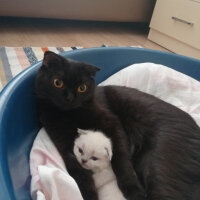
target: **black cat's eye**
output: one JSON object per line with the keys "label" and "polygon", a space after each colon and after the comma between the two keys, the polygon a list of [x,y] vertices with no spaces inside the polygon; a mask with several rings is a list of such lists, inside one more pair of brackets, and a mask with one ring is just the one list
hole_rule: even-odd
{"label": "black cat's eye", "polygon": [[62,88],[64,85],[63,81],[59,79],[55,79],[54,78],[53,83],[56,88]]}
{"label": "black cat's eye", "polygon": [[94,156],[92,156],[91,159],[95,161],[99,159],[98,158]]}
{"label": "black cat's eye", "polygon": [[83,150],[80,148],[78,148],[79,152],[82,154],[83,154]]}
{"label": "black cat's eye", "polygon": [[79,89],[77,89],[79,93],[83,93],[86,92],[87,88],[86,84],[82,84],[77,88]]}

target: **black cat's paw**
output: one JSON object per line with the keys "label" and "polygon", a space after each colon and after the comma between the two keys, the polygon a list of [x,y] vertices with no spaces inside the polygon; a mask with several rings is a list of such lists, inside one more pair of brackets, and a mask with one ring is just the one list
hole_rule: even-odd
{"label": "black cat's paw", "polygon": [[129,194],[128,197],[125,198],[128,200],[146,200],[146,196],[144,194],[140,193],[135,194],[133,193],[134,194]]}
{"label": "black cat's paw", "polygon": [[93,191],[88,192],[90,193],[84,193],[84,195],[82,194],[84,200],[99,200],[98,197],[97,193]]}
{"label": "black cat's paw", "polygon": [[84,200],[98,200],[98,196],[95,186],[93,182],[93,180],[88,177],[85,177],[85,183],[79,184],[79,189],[80,189]]}
{"label": "black cat's paw", "polygon": [[85,173],[80,174],[79,179],[78,177],[79,185],[79,189],[80,189],[84,200],[98,200],[98,194],[93,180],[91,174],[91,172],[87,170],[84,170]]}
{"label": "black cat's paw", "polygon": [[121,185],[120,187],[124,195],[127,200],[146,200],[146,195],[142,188],[140,186],[132,184],[128,184],[124,185]]}

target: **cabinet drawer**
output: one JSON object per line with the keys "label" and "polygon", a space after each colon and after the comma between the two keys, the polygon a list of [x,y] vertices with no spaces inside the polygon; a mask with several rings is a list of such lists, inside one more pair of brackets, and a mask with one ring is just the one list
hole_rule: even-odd
{"label": "cabinet drawer", "polygon": [[157,1],[152,18],[150,25],[150,27],[158,31],[174,38],[185,43],[198,49],[200,49],[200,2],[197,0],[157,0]]}

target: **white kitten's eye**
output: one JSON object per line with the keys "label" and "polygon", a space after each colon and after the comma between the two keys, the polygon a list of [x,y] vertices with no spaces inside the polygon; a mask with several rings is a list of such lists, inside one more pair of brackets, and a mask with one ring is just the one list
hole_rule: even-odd
{"label": "white kitten's eye", "polygon": [[98,158],[94,156],[92,156],[91,159],[95,161],[99,159]]}
{"label": "white kitten's eye", "polygon": [[80,148],[78,148],[79,152],[82,154],[83,154],[83,150]]}

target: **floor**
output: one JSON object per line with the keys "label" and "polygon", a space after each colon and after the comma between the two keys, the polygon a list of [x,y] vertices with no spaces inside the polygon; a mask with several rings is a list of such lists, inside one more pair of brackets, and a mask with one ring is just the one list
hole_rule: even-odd
{"label": "floor", "polygon": [[16,18],[0,17],[0,46],[72,46],[95,47],[100,46],[103,44],[110,46],[141,46],[146,48],[167,51],[167,50],[156,44],[152,42],[147,39],[148,31],[149,31],[148,24],[132,23],[125,23],[81,21],[60,20],[40,19]]}

